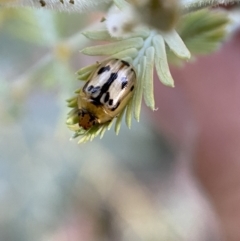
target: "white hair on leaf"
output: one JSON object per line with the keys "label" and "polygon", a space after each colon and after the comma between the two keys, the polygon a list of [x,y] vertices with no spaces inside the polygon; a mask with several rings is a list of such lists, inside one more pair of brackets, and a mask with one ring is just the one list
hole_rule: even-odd
{"label": "white hair on leaf", "polygon": [[207,5],[208,6],[212,5],[227,4],[233,3],[240,2],[240,0],[180,0],[181,5],[184,7],[192,7],[203,6]]}
{"label": "white hair on leaf", "polygon": [[107,9],[107,8],[112,1],[113,0],[0,0],[0,6],[11,7],[22,7],[20,6],[28,7],[41,8],[57,10],[63,11],[76,12],[81,12],[85,11],[98,10]]}

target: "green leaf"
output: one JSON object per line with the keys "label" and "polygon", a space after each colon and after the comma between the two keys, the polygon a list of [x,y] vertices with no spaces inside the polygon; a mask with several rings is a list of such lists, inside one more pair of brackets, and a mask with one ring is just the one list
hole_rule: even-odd
{"label": "green leaf", "polygon": [[68,103],[68,107],[72,108],[77,107],[77,98],[74,98],[73,100]]}
{"label": "green leaf", "polygon": [[86,73],[86,72],[90,72],[94,70],[95,68],[96,70],[96,67],[100,64],[96,62],[95,64],[84,67],[77,71],[78,76],[79,75],[82,75]]}
{"label": "green leaf", "polygon": [[184,42],[192,54],[208,54],[218,48],[219,45],[226,35],[226,25],[230,22],[226,14],[222,12],[219,12],[205,9],[199,11],[188,14],[184,17],[178,27],[178,31]]}
{"label": "green leaf", "polygon": [[158,35],[153,38],[153,44],[155,48],[155,63],[156,71],[160,81],[165,85],[167,86],[174,87],[174,81],[172,77],[170,72],[168,63],[167,58],[164,42],[163,38],[159,35]]}
{"label": "green leaf", "polygon": [[134,38],[132,38],[124,40],[113,42],[115,43],[110,43],[105,45],[101,45],[89,47],[84,48],[81,52],[87,55],[93,55],[91,56],[100,55],[112,55],[118,53],[127,49],[134,48],[141,48],[143,44],[144,43],[142,38],[138,37]]}
{"label": "green leaf", "polygon": [[92,31],[90,30],[82,32],[83,35],[89,39],[94,40],[99,40],[110,41],[114,39],[112,38],[107,30],[108,29],[99,29],[97,30],[92,30]]}
{"label": "green leaf", "polygon": [[84,81],[88,80],[90,76],[92,73],[92,71],[88,71],[90,72],[85,72],[85,73],[78,76],[78,80]]}
{"label": "green leaf", "polygon": [[137,56],[139,51],[135,48],[131,48],[124,50],[115,54],[111,55],[110,58],[114,58],[123,59],[127,57],[125,56],[129,57],[134,58]]}
{"label": "green leaf", "polygon": [[175,55],[182,59],[190,59],[191,55],[191,54],[183,41],[175,30],[170,31],[172,32],[166,33],[161,33],[161,34],[171,50],[175,53]]}
{"label": "green leaf", "polygon": [[155,108],[155,102],[154,98],[153,79],[154,59],[155,51],[154,47],[149,47],[146,51],[146,62],[144,78],[145,78],[144,83],[144,98],[146,105],[152,109],[153,111]]}
{"label": "green leaf", "polygon": [[131,127],[132,115],[133,100],[133,97],[129,102],[126,108],[127,108],[126,113],[125,120],[126,124],[130,130]]}
{"label": "green leaf", "polygon": [[135,119],[139,122],[140,118],[141,107],[142,99],[143,90],[144,82],[145,71],[146,61],[146,57],[144,56],[141,60],[138,66],[137,71],[137,80],[138,80],[136,88],[133,99],[133,103],[134,115]]}
{"label": "green leaf", "polygon": [[126,109],[125,107],[122,112],[118,115],[115,126],[115,131],[116,135],[118,135],[120,130],[122,119],[125,112],[125,108]]}
{"label": "green leaf", "polygon": [[[97,30],[90,30],[82,32],[83,35],[89,39],[93,40],[106,41],[114,41],[126,39],[130,39],[129,38],[128,36],[118,37],[112,37],[109,33],[107,29],[101,29]],[[144,28],[132,33],[130,38],[140,37],[145,38],[149,36],[150,30],[146,28]]]}

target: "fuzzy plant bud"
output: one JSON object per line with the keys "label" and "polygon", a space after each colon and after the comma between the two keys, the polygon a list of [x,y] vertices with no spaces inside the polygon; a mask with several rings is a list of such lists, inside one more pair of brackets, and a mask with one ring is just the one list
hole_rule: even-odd
{"label": "fuzzy plant bud", "polygon": [[126,7],[122,10],[118,8],[118,7],[114,5],[110,9],[107,16],[106,17],[106,26],[111,36],[116,37],[120,37],[124,36],[126,37],[130,34],[138,29],[140,21],[140,17],[132,6],[130,5]]}
{"label": "fuzzy plant bud", "polygon": [[180,8],[179,1],[177,0],[128,0],[129,3],[135,6],[135,9],[144,24],[148,25],[156,29],[163,31],[167,31],[172,30],[175,26],[179,18],[180,14]]}
{"label": "fuzzy plant bud", "polygon": [[124,4],[117,6],[114,5],[109,11],[106,17],[106,25],[109,32],[111,36],[115,37],[119,37],[123,36],[126,37],[133,32],[135,32],[143,26],[151,27],[152,28],[166,32],[172,30],[175,26],[179,18],[179,9],[178,0],[127,0]]}

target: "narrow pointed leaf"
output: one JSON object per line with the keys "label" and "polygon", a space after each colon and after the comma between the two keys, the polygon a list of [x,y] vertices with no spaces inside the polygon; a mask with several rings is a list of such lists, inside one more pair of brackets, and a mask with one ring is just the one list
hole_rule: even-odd
{"label": "narrow pointed leaf", "polygon": [[191,55],[189,51],[184,43],[178,34],[175,30],[170,31],[172,32],[165,33],[161,33],[161,34],[171,50],[180,58],[185,59],[190,59]]}
{"label": "narrow pointed leaf", "polygon": [[135,38],[132,38],[124,40],[119,41],[105,45],[101,45],[84,48],[81,52],[87,55],[94,55],[92,56],[99,55],[112,55],[127,49],[134,48],[138,48],[142,47],[143,43],[143,39],[139,37]]}
{"label": "narrow pointed leaf", "polygon": [[97,61],[95,64],[87,66],[83,68],[82,68],[79,70],[77,72],[78,75],[82,75],[86,73],[87,72],[91,72],[95,69],[96,69],[99,64]]}
{"label": "narrow pointed leaf", "polygon": [[116,135],[118,135],[120,130],[121,126],[122,119],[126,108],[124,108],[122,112],[121,112],[117,118],[115,126],[115,131]]}
{"label": "narrow pointed leaf", "polygon": [[174,81],[172,77],[170,72],[168,63],[167,58],[164,41],[161,35],[156,35],[153,39],[153,43],[155,50],[155,63],[156,71],[160,81],[165,85],[172,87],[174,87]]}
{"label": "narrow pointed leaf", "polygon": [[153,87],[153,77],[154,61],[154,57],[155,51],[153,47],[149,47],[146,51],[146,62],[144,78],[144,98],[146,105],[152,109],[153,111],[155,108],[154,92]]}
{"label": "narrow pointed leaf", "polygon": [[107,129],[107,126],[103,126],[101,131],[100,134],[100,139],[102,139]]}
{"label": "narrow pointed leaf", "polygon": [[121,59],[126,58],[126,56],[133,58],[135,58],[138,54],[139,51],[135,48],[129,48],[131,49],[127,49],[112,55],[111,56],[110,58],[116,58]]}
{"label": "narrow pointed leaf", "polygon": [[101,29],[97,30],[93,30],[91,31],[92,30],[82,32],[83,35],[89,39],[94,40],[104,40],[104,41],[108,40],[108,41],[112,39],[112,38],[109,33],[107,29]]}
{"label": "narrow pointed leaf", "polygon": [[133,102],[134,118],[138,121],[140,120],[140,116],[142,100],[143,89],[144,81],[145,70],[146,62],[146,57],[144,56],[141,61],[139,65],[138,64],[137,73],[137,83],[135,93],[133,98]]}
{"label": "narrow pointed leaf", "polygon": [[68,103],[68,107],[72,108],[77,107],[77,98],[74,98],[73,100]]}
{"label": "narrow pointed leaf", "polygon": [[88,80],[90,76],[92,73],[92,71],[88,71],[90,72],[86,72],[83,74],[79,75],[77,79],[83,81],[84,81]]}
{"label": "narrow pointed leaf", "polygon": [[133,97],[129,102],[126,108],[127,108],[126,112],[125,121],[129,129],[131,128],[132,114],[133,101]]}

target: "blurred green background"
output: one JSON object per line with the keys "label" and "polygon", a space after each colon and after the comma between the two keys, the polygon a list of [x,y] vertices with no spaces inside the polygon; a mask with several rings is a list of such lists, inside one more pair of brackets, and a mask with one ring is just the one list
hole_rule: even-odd
{"label": "blurred green background", "polygon": [[116,241],[173,241],[185,240],[213,241],[211,229],[208,225],[208,206],[202,199],[190,174],[186,171],[180,171],[174,150],[161,135],[157,133],[148,118],[147,114],[143,111],[140,124],[134,121],[130,132],[123,123],[119,136],[115,136],[113,129],[107,132],[102,140],[96,139],[90,143],[78,145],[76,140],[69,141],[72,134],[65,124],[66,115],[69,110],[65,102],[81,84],[75,74],[78,69],[96,60],[82,55],[78,52],[89,42],[81,34],[81,30],[87,27],[96,17],[99,22],[101,16],[72,13],[58,13],[53,11],[26,9],[1,9],[0,11],[0,241]]}

